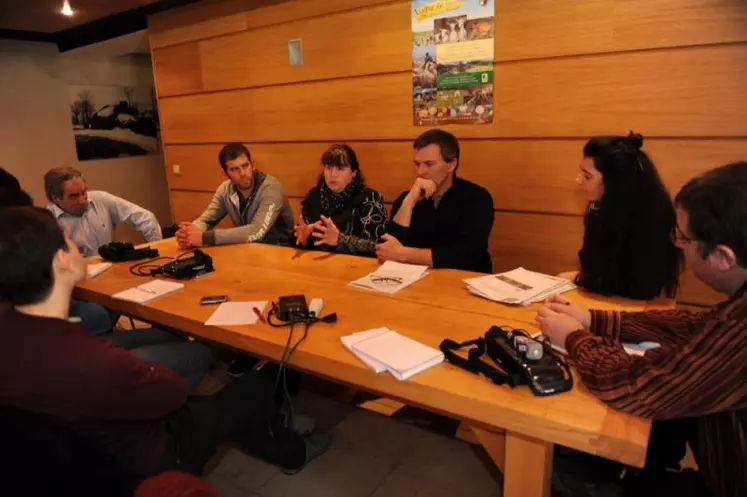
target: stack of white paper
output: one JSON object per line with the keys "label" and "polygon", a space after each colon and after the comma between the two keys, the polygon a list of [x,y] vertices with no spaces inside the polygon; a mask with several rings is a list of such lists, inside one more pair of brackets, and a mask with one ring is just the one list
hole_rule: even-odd
{"label": "stack of white paper", "polygon": [[362,354],[359,354],[353,346],[368,339],[391,331],[387,328],[378,328],[370,330],[356,333],[340,338],[343,345],[373,370],[378,373],[382,372],[386,370],[386,366]]}
{"label": "stack of white paper", "polygon": [[350,283],[350,286],[361,288],[392,294],[427,276],[427,266],[407,264],[391,261],[387,261],[379,267],[376,271]]}
{"label": "stack of white paper", "polygon": [[143,303],[170,293],[174,292],[183,288],[185,284],[161,280],[154,280],[149,282],[113,295],[113,298],[130,301],[138,303]]}
{"label": "stack of white paper", "polygon": [[379,328],[358,333],[341,338],[343,345],[350,350],[375,372],[389,371],[394,377],[400,380],[406,380],[414,375],[442,362],[444,357],[441,351],[420,343],[387,328]]}
{"label": "stack of white paper", "polygon": [[90,264],[87,265],[87,279],[93,278],[97,276],[108,269],[112,266],[112,262],[102,262],[104,263]]}
{"label": "stack of white paper", "polygon": [[508,272],[469,279],[465,280],[469,292],[484,298],[503,303],[519,305],[527,305],[544,300],[552,294],[559,294],[573,289],[577,286],[566,279],[526,270],[522,267]]}

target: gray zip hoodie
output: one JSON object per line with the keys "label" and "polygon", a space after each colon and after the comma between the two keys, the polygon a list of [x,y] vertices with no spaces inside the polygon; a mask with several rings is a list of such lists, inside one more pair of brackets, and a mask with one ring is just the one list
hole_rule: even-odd
{"label": "gray zip hoodie", "polygon": [[[239,213],[240,199],[239,194],[229,179],[222,183],[218,188],[208,207],[193,223],[204,232],[203,241],[206,245],[220,245],[247,242],[260,242],[279,245],[289,245],[292,237],[293,227],[293,215],[285,192],[278,179],[255,169],[252,192],[243,211]],[[228,214],[236,227],[228,229],[212,229]]]}

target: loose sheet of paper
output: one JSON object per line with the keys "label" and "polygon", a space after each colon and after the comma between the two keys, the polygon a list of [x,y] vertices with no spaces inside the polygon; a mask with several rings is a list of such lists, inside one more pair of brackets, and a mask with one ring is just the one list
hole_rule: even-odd
{"label": "loose sheet of paper", "polygon": [[254,310],[255,307],[262,313],[267,305],[267,301],[255,301],[251,302],[226,302],[219,305],[218,307],[204,324],[211,326],[232,326],[256,324],[258,317]]}
{"label": "loose sheet of paper", "polygon": [[112,296],[113,298],[130,301],[138,303],[143,303],[185,288],[183,283],[174,282],[157,279],[147,283],[137,286],[116,294]]}
{"label": "loose sheet of paper", "polygon": [[351,286],[392,294],[427,276],[427,266],[407,264],[391,261],[387,261],[379,267],[376,271],[354,281],[348,284]]}
{"label": "loose sheet of paper", "polygon": [[88,280],[97,276],[111,267],[113,263],[107,262],[102,262],[104,263],[90,264],[87,265],[87,276]]}

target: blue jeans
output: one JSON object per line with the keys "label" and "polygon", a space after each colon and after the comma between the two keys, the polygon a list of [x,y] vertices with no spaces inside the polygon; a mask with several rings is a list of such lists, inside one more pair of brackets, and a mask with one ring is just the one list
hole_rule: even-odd
{"label": "blue jeans", "polygon": [[155,328],[112,333],[109,337],[138,357],[146,361],[161,365],[179,374],[186,381],[190,394],[209,371],[212,363],[212,353],[208,347],[195,341],[190,341],[174,334]]}
{"label": "blue jeans", "polygon": [[71,317],[76,317],[80,318],[83,325],[90,335],[98,335],[110,332],[113,327],[108,311],[101,305],[73,299],[71,300],[69,313]]}

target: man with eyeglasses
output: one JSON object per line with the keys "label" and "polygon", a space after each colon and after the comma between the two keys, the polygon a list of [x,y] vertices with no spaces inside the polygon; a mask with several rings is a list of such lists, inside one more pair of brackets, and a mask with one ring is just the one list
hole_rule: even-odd
{"label": "man with eyeglasses", "polygon": [[[681,310],[628,313],[583,309],[557,296],[551,297],[536,317],[542,330],[556,345],[565,347],[585,386],[590,392],[615,408],[634,415],[676,424],[679,439],[658,440],[653,429],[644,471],[624,470],[627,477],[615,481],[620,490],[615,495],[741,496],[747,496],[747,188],[747,162],[738,162],[715,169],[689,181],[676,196],[677,224],[672,236],[696,277],[713,289],[728,296],[727,300],[702,313]],[[693,450],[699,471],[678,471],[679,467],[657,467],[656,456],[668,445],[687,441]],[[566,458],[559,457],[556,462],[554,482],[562,493],[576,496],[589,495],[589,485],[568,477],[573,471]],[[657,342],[660,346],[640,356],[628,356],[619,342]],[[600,463],[586,460],[586,468]]]}
{"label": "man with eyeglasses", "polygon": [[[285,190],[276,178],[257,169],[253,164],[249,150],[241,143],[229,143],[222,148],[218,157],[221,168],[227,179],[218,188],[208,207],[201,216],[192,222],[181,222],[176,235],[180,247],[184,249],[213,245],[235,244],[245,242],[261,242],[279,245],[289,245],[292,237],[294,221]],[[235,227],[228,229],[213,229],[228,214]]]}

